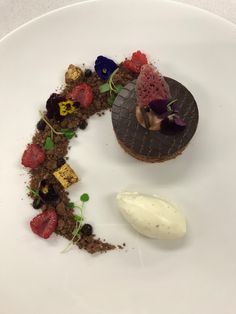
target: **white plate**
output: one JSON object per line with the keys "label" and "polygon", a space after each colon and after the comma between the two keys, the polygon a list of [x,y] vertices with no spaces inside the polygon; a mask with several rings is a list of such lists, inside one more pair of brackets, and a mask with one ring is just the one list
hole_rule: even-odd
{"label": "white plate", "polygon": [[[1,115],[0,132],[1,136],[0,243],[1,250],[0,265],[0,314],[7,314],[70,314],[74,313],[91,314],[214,314],[236,314],[236,257],[235,162],[236,158],[235,85],[236,28],[233,24],[203,11],[187,6],[165,1],[111,1],[107,0],[84,3],[55,11],[31,22],[6,37],[0,44],[0,101]],[[148,164],[137,161],[124,153],[115,140],[108,112],[104,118],[92,117],[87,130],[78,134],[78,138],[73,140],[70,155],[70,162],[83,181],[70,189],[72,199],[76,201],[82,192],[89,192],[91,199],[87,206],[86,217],[94,226],[98,234],[114,243],[127,243],[127,250],[113,252],[99,256],[91,256],[85,252],[75,249],[64,255],[60,253],[67,243],[63,238],[52,236],[47,242],[34,235],[29,228],[29,221],[37,213],[32,208],[26,193],[25,183],[27,176],[20,164],[21,155],[26,145],[30,140],[39,117],[38,110],[43,109],[47,98],[63,81],[63,75],[68,63],[92,63],[100,53],[119,61],[137,49],[145,51],[152,60],[157,62],[162,73],[178,80],[188,87],[198,102],[200,113],[200,121],[197,132],[184,153],[175,160],[159,164]],[[165,242],[149,240],[138,235],[124,223],[114,203],[114,195],[121,190],[131,190],[158,194],[172,201],[182,208],[188,218],[188,235],[185,240],[177,242]]]}

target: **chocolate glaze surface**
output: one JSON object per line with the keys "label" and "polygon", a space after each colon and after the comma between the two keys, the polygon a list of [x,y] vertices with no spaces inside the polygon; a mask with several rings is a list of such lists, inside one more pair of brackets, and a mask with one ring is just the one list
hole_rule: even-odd
{"label": "chocolate glaze surface", "polygon": [[137,101],[135,89],[136,84],[135,80],[126,85],[117,96],[112,107],[112,121],[114,130],[118,140],[122,147],[129,153],[135,157],[142,160],[154,162],[157,161],[162,161],[176,157],[180,153],[182,152],[192,138],[197,128],[199,116],[197,104],[194,98],[187,88],[172,78],[164,77],[169,86],[172,99],[178,99],[179,116],[187,123],[186,128],[181,132],[171,135],[165,135],[158,131],[151,131],[146,129],[139,124],[136,118],[136,109]]}

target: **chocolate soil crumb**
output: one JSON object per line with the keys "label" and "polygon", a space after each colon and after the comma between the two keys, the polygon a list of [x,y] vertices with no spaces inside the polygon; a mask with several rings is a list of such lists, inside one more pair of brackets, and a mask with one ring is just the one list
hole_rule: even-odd
{"label": "chocolate soil crumb", "polygon": [[[44,204],[41,209],[46,210],[54,207],[58,215],[58,223],[55,232],[69,240],[73,237],[72,233],[75,227],[74,210],[68,207],[70,200],[67,192],[54,176],[53,174],[61,165],[61,159],[68,160],[67,156],[69,148],[69,142],[63,134],[53,136],[54,148],[46,151],[46,158],[42,165],[35,169],[30,169],[30,180],[29,185],[32,190],[38,191],[42,180],[46,180],[48,184],[52,184],[58,196],[58,198],[49,204]],[[100,93],[99,86],[105,83],[100,79],[94,71],[89,77],[85,77],[83,82],[88,84],[92,87],[93,95],[93,103],[86,109],[82,108],[71,114],[66,116],[61,122],[58,122],[53,119],[48,119],[48,121],[53,128],[59,133],[62,129],[70,129],[74,131],[83,132],[83,129],[86,128],[89,117],[95,114],[102,116],[106,110],[111,108],[107,101],[107,94]],[[83,249],[92,254],[100,252],[105,252],[117,248],[122,249],[124,245],[123,246],[119,245],[117,247],[102,240],[93,235],[88,236],[82,235],[77,244],[78,248]],[[115,84],[120,84],[124,86],[129,82],[138,77],[137,74],[130,73],[121,66],[119,70],[115,75],[113,80]],[[50,128],[46,125],[45,129],[41,131],[37,130],[32,139],[32,143],[37,145],[43,148],[45,141],[51,134]],[[73,89],[77,82],[72,82],[67,84],[60,94],[64,96]],[[28,194],[34,199],[34,194],[30,193]]]}
{"label": "chocolate soil crumb", "polygon": [[80,249],[84,249],[88,251],[88,252],[92,254],[100,252],[106,252],[110,250],[112,250],[116,248],[117,247],[113,245],[103,241],[100,239],[96,239],[94,234],[90,236],[82,236],[77,245]]}

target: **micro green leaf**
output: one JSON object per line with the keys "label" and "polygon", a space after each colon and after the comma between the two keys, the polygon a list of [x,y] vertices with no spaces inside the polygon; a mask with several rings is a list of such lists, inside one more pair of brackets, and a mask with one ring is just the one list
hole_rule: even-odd
{"label": "micro green leaf", "polygon": [[80,205],[78,205],[72,202],[69,202],[67,206],[69,208],[75,209],[78,208],[79,210],[79,215],[74,215],[75,225],[75,227],[73,231],[72,232],[72,236],[73,236],[66,248],[61,252],[64,253],[65,253],[69,251],[73,245],[77,243],[80,239],[81,235],[80,232],[84,219],[84,213],[83,215],[84,207],[84,203],[88,201],[89,199],[89,195],[86,193],[85,193],[81,195],[80,200],[82,204]]}
{"label": "micro green leaf", "polygon": [[71,209],[75,208],[75,203],[73,202],[69,202],[67,206],[67,207]]}
{"label": "micro green leaf", "polygon": [[67,130],[63,129],[61,131],[65,137],[69,140],[73,138],[76,134],[75,131],[74,131],[70,129]]}
{"label": "micro green leaf", "polygon": [[74,237],[79,236],[80,228],[81,227],[76,227],[72,232],[72,234]]}
{"label": "micro green leaf", "polygon": [[80,198],[81,202],[87,202],[89,199],[89,195],[86,193],[85,193],[81,195]]}
{"label": "micro green leaf", "polygon": [[31,189],[28,185],[27,188],[29,191],[30,192],[36,197],[39,197],[39,192],[40,191],[36,190]]}
{"label": "micro green leaf", "polygon": [[112,106],[113,103],[116,97],[113,93],[112,95],[110,95],[107,99],[109,105]]}
{"label": "micro green leaf", "polygon": [[83,217],[82,217],[78,215],[74,215],[74,220],[77,222],[81,222],[79,221],[83,220]]}
{"label": "micro green leaf", "polygon": [[51,137],[47,137],[45,142],[44,145],[44,149],[47,150],[52,150],[54,148],[54,144],[52,138]]}
{"label": "micro green leaf", "polygon": [[116,90],[117,95],[123,88],[124,87],[120,84],[115,86]]}
{"label": "micro green leaf", "polygon": [[106,83],[101,85],[100,84],[99,91],[100,89],[100,93],[104,93],[109,91],[110,90],[110,86],[109,83]]}

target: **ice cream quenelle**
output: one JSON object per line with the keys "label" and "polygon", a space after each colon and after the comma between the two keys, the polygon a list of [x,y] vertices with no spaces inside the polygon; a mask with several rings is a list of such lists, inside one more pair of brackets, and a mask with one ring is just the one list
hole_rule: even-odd
{"label": "ice cream quenelle", "polygon": [[160,198],[152,195],[140,194],[136,192],[122,192],[117,195],[117,202],[121,213],[128,223],[137,231],[141,234],[145,236],[150,238],[163,239],[177,239],[183,237],[186,233],[186,220],[182,212],[175,206],[167,201]]}

